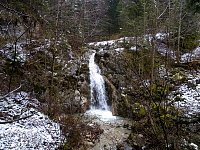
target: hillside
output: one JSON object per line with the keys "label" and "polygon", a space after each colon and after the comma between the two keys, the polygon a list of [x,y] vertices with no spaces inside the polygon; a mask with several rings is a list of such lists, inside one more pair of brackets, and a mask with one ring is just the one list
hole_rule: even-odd
{"label": "hillside", "polygon": [[46,1],[32,0],[27,1],[7,0],[1,0],[0,5],[0,109],[0,149],[29,149],[90,150],[108,149],[117,150],[163,150],[198,149],[200,145],[199,122],[200,104],[200,82],[199,9],[198,1],[190,1],[140,0],[136,1],[126,0],[80,0],[58,1],[50,0]]}

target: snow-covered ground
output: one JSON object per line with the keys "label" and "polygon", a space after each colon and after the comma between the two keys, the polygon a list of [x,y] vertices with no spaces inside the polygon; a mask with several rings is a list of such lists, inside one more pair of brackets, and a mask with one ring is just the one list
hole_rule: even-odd
{"label": "snow-covered ground", "polygon": [[9,43],[3,46],[0,50],[0,54],[5,57],[11,60],[14,60],[14,53],[16,49],[16,54],[15,61],[22,62],[22,63],[26,61],[30,56],[30,51],[39,51],[44,50],[50,47],[51,41],[48,39],[46,39],[42,42],[44,43],[35,43],[35,45],[34,44],[35,40],[33,40],[30,42],[34,42],[31,44],[35,46],[35,48],[34,46],[31,50],[27,50],[26,47],[26,46],[31,43],[29,43],[30,41],[28,42],[27,41],[23,41],[15,43]]}
{"label": "snow-covered ground", "polygon": [[[124,37],[114,40],[103,41],[97,42],[88,43],[89,46],[94,47],[98,47],[98,49],[102,50],[110,48],[112,48],[116,50],[117,52],[121,52],[125,49],[120,45],[125,42],[130,43],[130,41],[134,41],[134,37]],[[103,49],[102,48],[103,46]]]}
{"label": "snow-covered ground", "polygon": [[186,53],[181,56],[181,61],[184,62],[188,62],[194,60],[200,59],[200,47],[198,47],[195,49],[190,53]]}
{"label": "snow-covered ground", "polygon": [[13,60],[14,58],[14,52],[16,48],[16,59],[15,57],[16,61],[23,62],[25,62],[27,54],[26,54],[24,49],[23,48],[23,43],[17,43],[16,45],[14,44],[6,44],[1,50],[0,48],[0,53],[2,53],[2,55],[3,55],[7,58]]}
{"label": "snow-covered ground", "polygon": [[158,40],[162,40],[166,39],[169,35],[168,33],[159,32],[161,33],[157,33],[155,36],[156,39]]}
{"label": "snow-covered ground", "polygon": [[[175,96],[181,97],[180,98],[183,100],[175,103],[178,107],[183,109],[187,115],[193,115],[197,113],[200,113],[200,73],[195,73],[197,74],[187,74],[188,82],[180,85],[177,90],[172,92],[172,94],[177,93],[179,94]],[[173,100],[176,97],[172,97]]]}
{"label": "snow-covered ground", "polygon": [[160,55],[165,56],[167,56],[172,59],[176,59],[175,52],[167,47],[165,44],[161,43],[160,42],[157,46],[157,51],[158,51]]}
{"label": "snow-covered ground", "polygon": [[[88,43],[89,46],[98,47],[103,47],[103,50],[107,46],[113,48],[118,52],[121,52],[125,49],[119,44],[126,42],[126,43],[130,43],[132,41],[134,44],[134,37],[124,37],[114,40],[112,40],[97,42]],[[168,48],[165,44],[160,42],[160,43],[157,44],[157,49],[158,53],[163,56],[167,56],[174,60],[176,59],[176,55],[174,50]],[[181,58],[181,62],[188,62],[188,61],[200,59],[200,47],[198,47],[189,53],[182,54],[180,57]],[[166,33],[158,33],[155,35],[155,39],[158,40],[163,40],[169,35]],[[145,41],[151,42],[152,39],[154,39],[152,35],[150,34],[144,36]],[[136,46],[134,45],[132,46],[131,46],[130,50],[134,51],[136,50]]]}
{"label": "snow-covered ground", "polygon": [[[98,47],[104,47],[106,46],[113,47],[116,51],[121,52],[125,49],[120,46],[122,46],[121,44],[125,42],[128,43],[133,43],[131,44],[135,43],[135,37],[124,37],[114,40],[112,40],[96,42],[88,43],[89,46]],[[164,56],[167,54],[171,57],[174,58],[174,52],[166,47],[164,44],[159,44],[157,47],[159,53]],[[158,33],[155,35],[155,39],[158,40],[164,40],[168,35],[169,34],[163,33]],[[150,43],[152,42],[150,41],[154,39],[152,35],[150,34],[148,34],[144,36],[144,40]],[[134,50],[136,50],[136,46],[134,45],[132,46],[131,46],[130,50],[136,51]]]}
{"label": "snow-covered ground", "polygon": [[12,93],[4,97],[0,97],[0,149],[5,150],[11,150],[9,149],[18,150],[36,149],[45,150],[53,150],[61,144],[63,138],[59,124],[52,121],[45,115],[39,112],[36,108],[39,103],[36,99],[31,99],[27,93],[23,92],[16,93]]}

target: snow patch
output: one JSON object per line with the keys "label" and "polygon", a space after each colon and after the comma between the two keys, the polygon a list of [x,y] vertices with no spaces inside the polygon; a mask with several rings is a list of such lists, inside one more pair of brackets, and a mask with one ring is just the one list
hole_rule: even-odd
{"label": "snow patch", "polygon": [[170,34],[164,33],[157,33],[155,36],[156,39],[159,40],[163,40]]}
{"label": "snow patch", "polygon": [[130,49],[130,50],[135,51],[136,51],[137,47],[136,49],[136,46],[132,46]]}
{"label": "snow patch", "polygon": [[16,48],[16,58],[15,56],[16,61],[23,62],[25,62],[27,55],[23,49],[24,44],[22,43],[17,43],[16,45],[14,44],[7,44],[3,47],[4,48],[0,50],[0,54],[1,52],[5,57],[9,59],[14,60],[14,54]]}
{"label": "snow patch", "polygon": [[128,43],[132,40],[134,40],[134,37],[124,37],[114,40],[103,41],[97,42],[88,43],[89,46],[101,47],[102,46],[112,46],[116,48],[119,48],[117,47],[119,43],[122,43],[127,42]]}
{"label": "snow patch", "polygon": [[115,51],[120,52],[124,51],[124,48],[116,48]]}
{"label": "snow patch", "polygon": [[200,59],[200,47],[198,47],[195,49],[190,53],[186,53],[181,56],[181,61],[184,62],[188,62],[193,60]]}
{"label": "snow patch", "polygon": [[114,45],[115,41],[116,40],[111,40],[107,41],[95,42],[89,43],[90,47],[91,45],[98,46],[104,46],[108,45],[109,46]]}
{"label": "snow patch", "polygon": [[153,36],[151,34],[147,34],[145,35],[144,36],[144,40],[150,43],[151,43],[152,39],[153,41]]}
{"label": "snow patch", "polygon": [[36,108],[40,103],[35,99],[31,99],[26,92],[19,92],[14,94],[14,93],[4,98],[0,97],[0,114],[1,112],[0,121],[0,149],[19,149],[23,150],[30,149],[38,149],[42,150],[51,149],[56,149],[60,145],[62,140],[64,139],[61,132],[60,125],[52,121],[45,115],[36,110]]}
{"label": "snow patch", "polygon": [[193,148],[195,149],[193,150],[198,150],[198,145],[197,145],[193,143],[192,143],[189,145]]}
{"label": "snow patch", "polygon": [[158,69],[160,77],[163,78],[167,77],[169,74],[166,68],[165,69],[165,65],[160,65],[159,70]]}
{"label": "snow patch", "polygon": [[157,50],[161,55],[165,57],[165,56],[169,56],[171,58],[175,60],[176,59],[175,52],[167,47],[165,44],[160,43],[160,44],[157,45]]}
{"label": "snow patch", "polygon": [[[188,83],[183,83],[185,84],[180,85],[176,91],[172,92],[172,94],[174,93],[178,93],[178,95],[177,96],[184,100],[180,101],[176,102],[176,105],[180,108],[181,108],[185,111],[187,115],[192,115],[200,112],[200,82],[199,84],[200,78],[200,74],[193,75],[189,74],[188,77]],[[172,98],[173,99],[176,97]]]}

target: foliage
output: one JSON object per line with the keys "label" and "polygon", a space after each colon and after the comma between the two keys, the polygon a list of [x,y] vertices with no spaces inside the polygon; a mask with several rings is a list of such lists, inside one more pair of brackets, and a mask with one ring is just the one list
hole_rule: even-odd
{"label": "foliage", "polygon": [[120,22],[121,31],[124,35],[128,36],[135,35],[137,36],[142,34],[140,33],[143,32],[143,19],[142,19],[144,15],[142,2],[140,1],[136,1],[134,2],[130,0],[125,2],[124,1],[120,1],[118,7],[118,11],[120,12],[119,16]]}
{"label": "foliage", "polygon": [[[136,72],[137,72],[145,77],[148,77],[150,75],[151,69],[151,64],[149,62],[151,61],[151,57],[149,56],[150,50],[145,48],[139,48],[139,50],[138,51],[134,51],[127,49],[129,50],[124,51],[124,52],[123,56],[126,62],[128,63],[126,67],[129,68],[130,68],[131,71],[133,67],[134,68]],[[130,45],[127,45],[129,46],[125,46],[128,48],[130,48]]]}
{"label": "foliage", "polygon": [[[61,113],[79,112],[71,108],[74,103],[74,92],[78,87],[79,74],[87,72],[88,66],[83,66],[82,70],[78,68],[80,65],[75,59],[80,59],[87,49],[83,47],[86,42],[98,39],[103,39],[103,35],[109,34],[110,37],[122,34],[124,36],[134,36],[134,40],[128,42],[124,41],[122,45],[125,49],[122,54],[122,58],[118,63],[120,67],[114,69],[116,74],[123,76],[123,84],[127,85],[127,89],[121,89],[120,84],[115,84],[123,93],[119,102],[120,112],[126,117],[131,117],[132,121],[137,121],[132,128],[132,132],[129,137],[129,140],[135,139],[140,132],[144,136],[144,140],[151,149],[170,149],[165,146],[170,145],[172,149],[178,149],[184,145],[183,139],[191,137],[191,129],[195,130],[199,127],[191,128],[191,119],[185,121],[181,112],[167,99],[172,86],[186,81],[182,68],[172,69],[171,77],[160,78],[158,71],[160,64],[164,62],[166,67],[170,64],[169,59],[165,62],[156,53],[158,42],[162,42],[175,51],[177,50],[177,45],[179,42],[180,52],[187,52],[198,46],[199,34],[199,1],[188,0],[183,2],[174,0],[169,1],[132,0],[80,1],[76,0],[60,1],[52,1],[30,0],[26,1],[12,0],[2,0],[1,5],[1,13],[0,24],[8,27],[8,33],[4,36],[0,36],[0,45],[2,48],[5,44],[26,41],[26,53],[28,57],[25,63],[6,59],[1,56],[2,60],[1,70],[5,78],[4,83],[9,86],[12,82],[13,87],[9,87],[9,91],[19,84],[23,83],[27,91],[34,93],[39,100],[47,104],[47,108],[44,109],[48,115],[54,119],[61,116]],[[75,149],[80,147],[84,144],[83,140],[86,136],[86,131],[92,131],[95,135],[96,131],[90,128],[83,123],[71,117],[61,120],[57,119],[63,124],[63,130],[66,134],[69,133],[68,139],[62,149]],[[168,39],[162,41],[156,40],[155,34],[161,31],[165,33],[169,33]],[[73,69],[75,73],[71,75],[67,67],[74,63]],[[147,33],[151,40],[144,39]],[[98,136],[102,131],[97,127]],[[178,96],[174,101],[182,101]],[[70,55],[71,50],[76,56]],[[18,57],[13,52],[14,58]],[[133,51],[131,47],[137,47]]]}
{"label": "foliage", "polygon": [[143,105],[139,103],[135,103],[132,107],[132,108],[133,113],[132,111],[134,117],[135,116],[138,118],[142,118],[146,115],[146,111],[144,106]]}
{"label": "foliage", "polygon": [[119,0],[108,0],[107,3],[108,3],[107,6],[108,4],[108,9],[107,13],[108,17],[108,33],[111,35],[115,33],[119,32],[119,11],[117,9],[117,5],[118,7]]}
{"label": "foliage", "polygon": [[188,9],[193,12],[195,13],[199,13],[200,11],[200,5],[199,0],[186,0]]}
{"label": "foliage", "polygon": [[60,121],[63,126],[62,127],[63,132],[66,136],[66,140],[62,146],[57,149],[60,150],[72,150],[81,149],[85,149],[89,148],[87,147],[88,145],[83,142],[86,142],[86,138],[89,141],[93,142],[98,139],[99,136],[103,131],[100,127],[99,125],[95,124],[92,126],[88,125],[88,123],[83,121],[83,119],[79,116],[73,117],[75,116],[68,115],[70,116],[63,116]]}
{"label": "foliage", "polygon": [[199,34],[197,32],[193,32],[195,33],[192,33],[189,35],[184,36],[182,40],[181,38],[181,51],[183,52],[187,52],[192,50],[196,48],[199,44],[198,37],[199,39]]}

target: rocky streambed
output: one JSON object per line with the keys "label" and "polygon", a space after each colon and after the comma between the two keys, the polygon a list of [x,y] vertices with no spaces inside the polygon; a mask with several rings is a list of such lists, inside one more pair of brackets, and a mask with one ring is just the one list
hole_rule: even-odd
{"label": "rocky streambed", "polygon": [[131,150],[131,147],[129,147],[126,141],[131,131],[131,126],[132,122],[128,119],[120,117],[112,116],[112,114],[110,111],[96,110],[90,110],[85,113],[85,118],[91,122],[91,124],[99,124],[101,129],[103,130],[103,131],[98,140],[94,143],[89,143],[87,144],[91,146],[87,149],[94,150],[117,150],[115,149]]}

